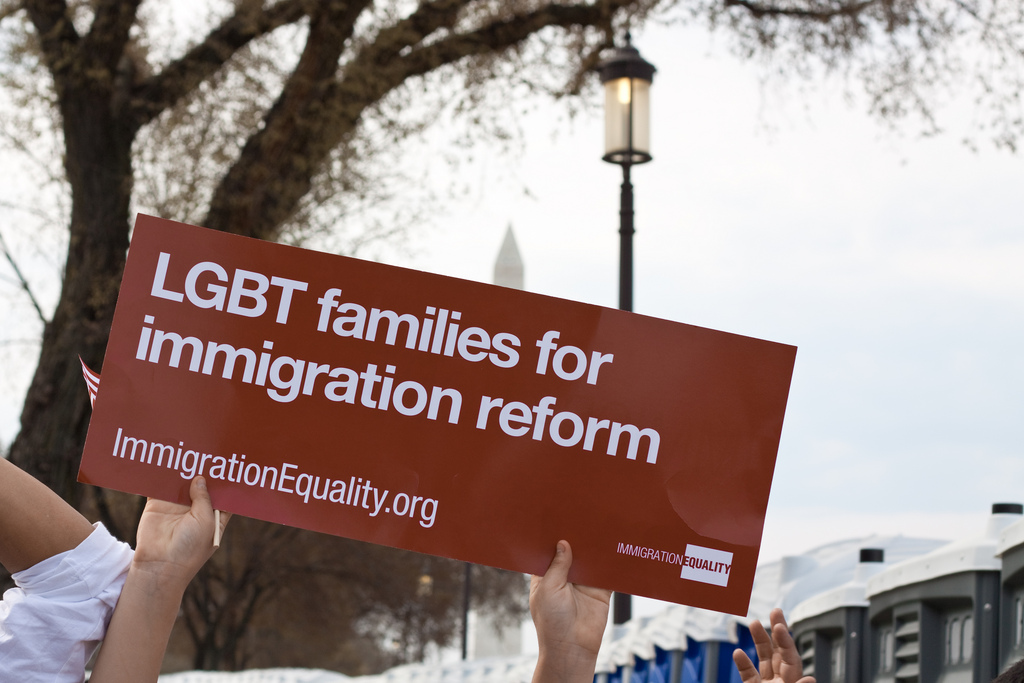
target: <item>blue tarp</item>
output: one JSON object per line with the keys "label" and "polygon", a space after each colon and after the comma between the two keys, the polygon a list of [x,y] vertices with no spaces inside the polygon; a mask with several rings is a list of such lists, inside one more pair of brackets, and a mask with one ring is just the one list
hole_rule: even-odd
{"label": "blue tarp", "polygon": [[732,659],[732,653],[736,648],[744,650],[756,667],[759,663],[752,637],[748,629],[744,628],[737,628],[738,641],[735,645],[728,643],[722,643],[719,652],[717,674],[715,678],[716,683],[742,683]]}
{"label": "blue tarp", "polygon": [[[742,648],[757,666],[758,661],[753,641],[747,629],[740,627],[738,635],[740,641],[736,644],[725,642],[719,644],[717,662],[708,662],[708,644],[688,638],[682,662],[681,683],[705,683],[705,667],[710,665],[715,667],[715,675],[713,679],[715,683],[742,683],[732,661],[732,651],[737,648]],[[635,658],[630,683],[675,683],[671,680],[672,664],[672,652],[655,647],[655,656],[653,660]],[[623,683],[625,667],[620,667],[607,675],[607,683]]]}

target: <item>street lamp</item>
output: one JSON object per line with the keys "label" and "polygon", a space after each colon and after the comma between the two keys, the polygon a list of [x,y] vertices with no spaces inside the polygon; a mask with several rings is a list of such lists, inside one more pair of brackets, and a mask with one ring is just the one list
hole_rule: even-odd
{"label": "street lamp", "polygon": [[468,643],[469,615],[472,590],[471,586],[472,570],[472,563],[465,561],[464,566],[463,599],[461,653],[463,662],[468,659]]}
{"label": "street lamp", "polygon": [[650,88],[656,68],[641,57],[637,49],[632,46],[630,34],[626,33],[626,47],[616,48],[610,57],[599,64],[597,68],[605,94],[605,148],[604,161],[620,165],[623,170],[620,205],[620,264],[619,309],[632,311],[633,269],[632,246],[633,228],[633,190],[630,178],[631,166],[650,161]]}
{"label": "street lamp", "polygon": [[[601,62],[597,67],[605,95],[605,148],[604,161],[620,165],[623,170],[620,203],[620,239],[619,306],[620,310],[633,311],[633,263],[632,244],[634,231],[633,218],[633,190],[630,178],[630,170],[633,165],[645,163],[652,159],[650,152],[650,88],[656,68],[641,57],[631,43],[631,35],[626,33],[626,46],[615,49],[609,58]],[[631,596],[617,591],[613,597],[613,624],[623,624],[631,619]]]}

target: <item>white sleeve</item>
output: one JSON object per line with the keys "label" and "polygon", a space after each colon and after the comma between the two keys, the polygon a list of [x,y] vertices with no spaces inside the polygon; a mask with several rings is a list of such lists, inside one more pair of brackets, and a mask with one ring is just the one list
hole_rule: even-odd
{"label": "white sleeve", "polygon": [[17,587],[6,591],[0,604],[0,661],[4,675],[21,683],[82,683],[86,664],[102,640],[127,575],[133,552],[127,544],[118,541],[100,524],[96,524],[92,533],[74,549],[54,556],[13,575]]}

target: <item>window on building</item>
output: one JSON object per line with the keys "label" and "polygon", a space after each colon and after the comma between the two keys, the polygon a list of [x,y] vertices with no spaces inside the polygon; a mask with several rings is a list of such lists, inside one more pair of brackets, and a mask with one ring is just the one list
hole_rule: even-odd
{"label": "window on building", "polygon": [[1015,600],[1015,642],[1018,646],[1024,643],[1024,602],[1019,595]]}
{"label": "window on building", "polygon": [[797,645],[805,675],[815,676],[815,660],[814,662],[815,649],[814,644],[816,635],[812,632],[801,637]]}
{"label": "window on building", "polygon": [[948,615],[945,621],[944,646],[944,665],[955,666],[969,663],[973,660],[974,644],[974,623],[972,614],[968,611],[953,615]]}
{"label": "window on building", "polygon": [[893,658],[894,632],[892,627],[881,628],[879,635],[879,670],[882,672],[891,672],[893,668]]}
{"label": "window on building", "polygon": [[963,617],[962,622],[962,629],[961,662],[971,662],[973,658],[974,634],[973,616],[968,615]]}
{"label": "window on building", "polygon": [[831,656],[830,660],[831,670],[831,680],[835,683],[844,680],[844,656],[845,646],[844,639],[840,637],[834,639],[831,644]]}
{"label": "window on building", "polygon": [[945,662],[948,664],[955,664],[959,663],[961,659],[962,637],[962,624],[959,618],[955,617],[947,620],[946,625],[946,653]]}

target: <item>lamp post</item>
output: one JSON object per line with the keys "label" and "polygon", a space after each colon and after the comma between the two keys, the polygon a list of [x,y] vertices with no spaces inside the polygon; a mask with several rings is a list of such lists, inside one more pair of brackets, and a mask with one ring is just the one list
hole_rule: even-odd
{"label": "lamp post", "polygon": [[615,49],[610,57],[599,64],[597,68],[605,95],[605,148],[604,161],[620,165],[623,171],[620,205],[620,270],[619,309],[632,311],[633,270],[632,245],[633,232],[633,189],[630,177],[631,166],[651,161],[650,146],[650,88],[656,68],[641,57],[637,49],[632,46],[630,34],[626,33],[626,46]]}
{"label": "lamp post", "polygon": [[[633,251],[632,246],[634,230],[633,193],[630,172],[632,166],[651,161],[650,146],[650,88],[656,68],[643,59],[631,43],[631,36],[627,32],[625,46],[616,48],[611,55],[597,66],[598,71],[605,95],[605,148],[604,161],[620,165],[623,172],[620,201],[620,236],[619,309],[629,311],[633,310]],[[613,599],[613,624],[623,624],[631,618],[631,600],[629,594],[615,593]]]}
{"label": "lamp post", "polygon": [[468,644],[469,616],[472,588],[471,589],[472,566],[471,562],[464,562],[463,598],[462,623],[461,646],[461,654],[463,662],[468,660]]}

